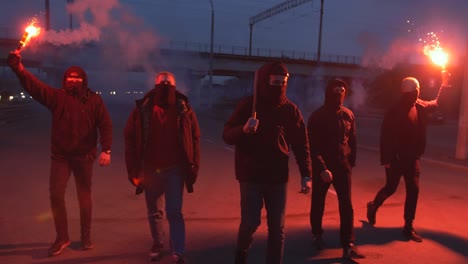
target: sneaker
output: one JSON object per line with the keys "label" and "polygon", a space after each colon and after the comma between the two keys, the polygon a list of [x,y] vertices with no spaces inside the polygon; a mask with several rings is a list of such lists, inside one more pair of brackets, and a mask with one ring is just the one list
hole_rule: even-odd
{"label": "sneaker", "polygon": [[409,228],[405,227],[402,232],[402,233],[404,237],[407,241],[411,240],[417,242],[422,242],[423,240],[422,236],[417,233],[414,229],[415,228]]}
{"label": "sneaker", "polygon": [[371,201],[367,203],[367,217],[368,221],[371,226],[374,226],[376,222],[376,213],[377,209],[373,202]]}
{"label": "sneaker", "polygon": [[149,255],[151,261],[162,259],[160,258],[162,257],[161,252],[162,246],[157,244],[153,244],[150,250]]}
{"label": "sneaker", "polygon": [[89,238],[87,239],[83,239],[81,242],[81,248],[82,250],[86,250],[93,249],[95,245],[94,244]]}
{"label": "sneaker", "polygon": [[359,252],[359,251],[356,246],[352,243],[350,243],[350,244],[344,247],[343,250],[343,258],[348,259],[360,259],[365,258],[365,256]]}
{"label": "sneaker", "polygon": [[48,256],[54,256],[60,254],[63,250],[64,249],[70,245],[70,240],[64,241],[60,241],[56,240],[51,246],[48,251]]}
{"label": "sneaker", "polygon": [[316,235],[318,236],[314,236],[313,242],[314,246],[317,250],[321,250],[325,248],[325,244],[323,239],[321,235]]}
{"label": "sneaker", "polygon": [[182,254],[174,253],[172,255],[172,259],[173,263],[181,264],[186,262],[185,261],[185,260]]}

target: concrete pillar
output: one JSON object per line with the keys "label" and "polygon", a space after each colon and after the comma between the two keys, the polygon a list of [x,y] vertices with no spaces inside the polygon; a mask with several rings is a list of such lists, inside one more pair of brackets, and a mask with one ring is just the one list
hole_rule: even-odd
{"label": "concrete pillar", "polygon": [[458,134],[456,148],[455,158],[460,160],[464,160],[468,158],[467,152],[468,142],[467,140],[468,136],[468,38],[467,42],[464,63],[464,72],[463,85],[461,88],[461,98],[459,114],[458,130]]}

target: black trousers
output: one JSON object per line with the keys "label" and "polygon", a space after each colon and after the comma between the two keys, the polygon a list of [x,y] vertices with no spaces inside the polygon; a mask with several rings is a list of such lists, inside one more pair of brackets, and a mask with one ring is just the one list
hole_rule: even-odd
{"label": "black trousers", "polygon": [[333,175],[333,179],[331,183],[326,183],[322,181],[319,173],[314,173],[312,180],[312,199],[310,215],[310,222],[312,229],[312,233],[317,236],[322,235],[323,231],[322,225],[323,213],[324,215],[325,199],[330,186],[332,183],[336,192],[339,204],[340,224],[340,240],[343,247],[350,243],[354,243],[355,236],[354,235],[354,213],[351,198],[351,168],[343,168],[331,169],[329,168]]}
{"label": "black trousers", "polygon": [[65,191],[71,174],[73,171],[79,204],[80,210],[81,239],[89,237],[91,227],[92,207],[91,191],[93,160],[86,158],[72,158],[67,159],[53,156],[51,162],[49,187],[51,207],[57,236],[57,240],[64,241],[69,240],[68,229],[67,212],[65,204]]}
{"label": "black trousers", "polygon": [[391,162],[390,167],[385,169],[386,175],[386,182],[384,187],[380,189],[373,201],[375,206],[380,207],[388,197],[389,197],[396,191],[402,175],[404,179],[406,188],[406,196],[404,208],[404,217],[406,225],[411,225],[415,217],[416,210],[419,191],[419,183],[420,169],[419,160],[415,159],[408,160],[395,160]]}

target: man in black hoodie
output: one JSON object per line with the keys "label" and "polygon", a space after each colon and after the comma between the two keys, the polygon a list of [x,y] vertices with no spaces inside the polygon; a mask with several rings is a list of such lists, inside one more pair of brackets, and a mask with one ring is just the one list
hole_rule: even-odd
{"label": "man in black hoodie", "polygon": [[377,209],[383,204],[385,200],[395,192],[402,176],[404,177],[406,188],[406,194],[404,210],[404,216],[405,224],[402,233],[405,239],[419,242],[423,241],[422,236],[417,233],[413,227],[413,221],[415,217],[419,190],[419,183],[420,169],[419,160],[424,152],[426,144],[426,138],[427,116],[428,112],[433,111],[438,107],[438,99],[442,90],[441,88],[448,86],[450,72],[442,71],[442,84],[435,100],[425,101],[418,98],[420,93],[420,88],[418,80],[413,77],[407,77],[402,80],[401,85],[401,96],[399,101],[386,113],[381,127],[380,150],[380,158],[381,164],[385,167],[386,179],[385,186],[380,189],[373,201],[368,202],[367,207],[367,217],[370,225],[375,225]]}
{"label": "man in black hoodie", "polygon": [[307,193],[310,189],[311,163],[306,129],[300,109],[286,97],[286,90],[289,74],[285,66],[278,62],[271,62],[264,65],[259,69],[256,88],[258,97],[253,96],[247,97],[240,101],[230,119],[225,123],[223,137],[224,141],[230,145],[235,145],[235,173],[240,185],[241,205],[241,221],[238,232],[237,247],[235,263],[247,263],[247,253],[253,240],[253,235],[260,223],[261,210],[264,204],[267,212],[268,240],[266,263],[282,263],[284,239],[284,232],[285,212],[289,171],[288,165],[290,146],[295,155],[300,172],[302,190]]}
{"label": "man in black hoodie", "polygon": [[100,140],[101,152],[99,159],[99,165],[104,166],[110,165],[110,158],[112,138],[112,121],[101,97],[87,87],[87,76],[83,69],[74,65],[65,71],[62,89],[55,89],[42,82],[25,69],[21,62],[21,58],[18,52],[11,52],[7,59],[7,63],[16,74],[26,92],[52,112],[52,119],[50,189],[50,199],[57,237],[48,252],[50,256],[60,254],[70,243],[64,196],[69,178],[72,171],[75,178],[80,210],[81,238],[81,245],[83,250],[90,249],[94,247],[90,237],[91,227],[92,207],[91,192],[93,163],[96,158],[98,135]]}
{"label": "man in black hoodie", "polygon": [[333,184],[338,198],[340,218],[340,238],[343,249],[343,258],[363,258],[354,244],[354,215],[351,197],[351,181],[352,169],[355,165],[357,144],[356,143],[356,134],[355,119],[352,111],[342,105],[347,91],[347,86],[344,81],[337,79],[333,79],[327,83],[325,95],[325,103],[310,115],[307,126],[311,152],[313,170],[312,183],[313,181],[310,221],[315,245],[319,250],[324,247],[322,223],[325,203],[325,198],[330,185]]}

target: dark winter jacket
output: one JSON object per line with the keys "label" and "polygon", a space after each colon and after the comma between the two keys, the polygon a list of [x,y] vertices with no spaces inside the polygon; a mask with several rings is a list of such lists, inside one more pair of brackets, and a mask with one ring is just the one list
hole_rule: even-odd
{"label": "dark winter jacket", "polygon": [[380,148],[380,161],[382,165],[389,164],[396,159],[419,159],[425,150],[426,142],[427,115],[430,111],[434,111],[437,107],[437,100],[427,101],[418,99],[415,104],[417,119],[413,121],[408,117],[408,109],[398,104],[389,109],[385,116],[381,127]]}
{"label": "dark winter jacket", "polygon": [[288,181],[289,172],[288,165],[290,146],[295,155],[298,166],[300,171],[301,177],[311,177],[311,163],[306,128],[300,111],[296,105],[286,98],[278,107],[261,100],[257,102],[257,118],[259,122],[256,134],[245,134],[243,131],[243,126],[251,116],[253,105],[253,96],[241,99],[234,112],[224,126],[223,138],[225,142],[230,145],[235,145],[235,170],[236,178],[242,182],[269,183],[284,183]]}
{"label": "dark winter jacket", "polygon": [[101,97],[87,87],[87,77],[84,73],[83,88],[79,94],[71,94],[66,92],[65,89],[55,89],[44,83],[30,73],[26,69],[16,73],[23,87],[28,94],[51,111],[52,115],[51,149],[54,156],[67,157],[80,157],[85,156],[91,159],[95,159],[97,149],[98,131],[102,151],[110,150],[112,142],[112,121]]}
{"label": "dark winter jacket", "polygon": [[[155,88],[149,92],[141,99],[136,101],[136,106],[128,118],[124,132],[125,142],[125,158],[127,171],[130,182],[133,177],[137,177],[139,172],[143,170],[142,163],[145,144],[147,143],[147,137],[149,133],[149,122],[154,103]],[[176,102],[179,112],[177,119],[177,132],[180,144],[179,146],[174,146],[174,151],[181,151],[184,161],[183,168],[187,168],[186,184],[193,184],[198,176],[198,171],[200,163],[200,131],[197,119],[195,113],[192,109],[186,96],[176,90]]]}
{"label": "dark winter jacket", "polygon": [[327,107],[327,105],[323,105],[311,114],[308,120],[307,128],[310,145],[313,170],[314,174],[320,173],[327,169],[350,168],[355,166],[357,146],[356,139],[356,133],[355,118],[352,111],[343,106],[335,107]]}

